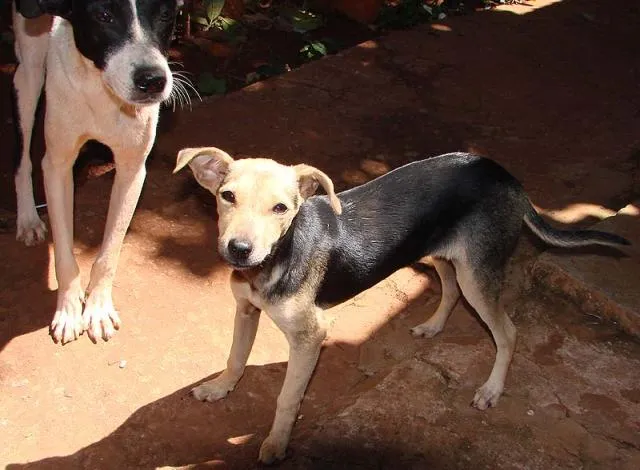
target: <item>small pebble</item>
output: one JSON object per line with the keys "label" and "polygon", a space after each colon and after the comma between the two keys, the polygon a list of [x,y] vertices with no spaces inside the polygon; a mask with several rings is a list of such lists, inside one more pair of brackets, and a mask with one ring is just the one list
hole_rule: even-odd
{"label": "small pebble", "polygon": [[530,410],[527,411],[527,415],[529,416],[533,416],[534,415],[534,411],[530,409]]}
{"label": "small pebble", "polygon": [[127,365],[127,361],[125,360],[121,360],[119,363],[119,368],[124,369],[126,366]]}

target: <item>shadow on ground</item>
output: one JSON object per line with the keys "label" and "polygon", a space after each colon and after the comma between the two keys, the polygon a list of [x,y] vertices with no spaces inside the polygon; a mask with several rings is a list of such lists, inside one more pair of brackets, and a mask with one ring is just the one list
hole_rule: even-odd
{"label": "shadow on ground", "polygon": [[[159,136],[145,189],[124,247],[115,294],[125,320],[122,332],[108,345],[74,344],[54,350],[44,332],[54,308],[56,294],[47,287],[49,249],[17,246],[11,233],[0,234],[0,252],[5,263],[0,295],[3,401],[11,418],[3,425],[11,468],[148,468],[165,465],[247,468],[253,464],[261,440],[268,431],[283,374],[282,345],[271,337],[257,350],[264,367],[251,367],[233,397],[212,405],[197,403],[186,396],[212,351],[219,371],[230,338],[232,321],[226,270],[215,252],[215,206],[186,173],[171,175],[176,151],[185,146],[216,145],[240,157],[268,156],[289,163],[305,162],[325,170],[343,190],[411,160],[445,151],[472,149],[492,156],[521,180],[537,205],[558,209],[579,201],[616,210],[639,193],[640,103],[637,92],[640,67],[636,31],[640,14],[636,1],[622,0],[612,5],[592,0],[565,0],[524,15],[499,11],[446,20],[450,32],[425,26],[393,34],[220,99],[214,99],[175,115],[171,130]],[[497,409],[481,414],[467,407],[475,389],[488,376],[494,351],[490,340],[472,316],[456,314],[444,335],[430,343],[410,340],[406,329],[424,320],[424,310],[406,306],[431,299],[426,293],[409,297],[405,291],[419,281],[402,277],[366,293],[344,308],[363,315],[336,319],[332,335],[372,337],[337,341],[326,348],[302,410],[287,468],[337,468],[356,459],[385,463],[397,459],[417,468],[505,467],[564,468],[592,463],[611,468],[638,468],[640,400],[636,377],[628,372],[639,369],[637,344],[602,324],[578,315],[576,326],[561,323],[569,307],[553,304],[540,307],[541,295],[515,309],[515,321],[522,334],[505,395]],[[112,174],[79,184],[76,201],[76,245],[82,270],[87,272],[101,238]],[[126,354],[131,364],[121,372],[108,364]],[[381,320],[385,327],[371,327],[368,317],[391,309]],[[519,259],[524,263],[536,252],[532,249]],[[89,428],[106,437],[86,437]]]}

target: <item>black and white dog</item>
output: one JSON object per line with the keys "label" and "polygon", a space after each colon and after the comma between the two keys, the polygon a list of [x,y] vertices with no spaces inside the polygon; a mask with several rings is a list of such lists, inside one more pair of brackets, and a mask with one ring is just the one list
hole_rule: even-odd
{"label": "black and white dog", "polygon": [[[165,57],[173,33],[176,14],[183,0],[16,0],[13,16],[16,55],[19,62],[14,79],[18,124],[21,140],[21,160],[15,177],[17,197],[17,238],[28,245],[44,241],[46,229],[36,210],[32,187],[30,149],[35,110],[44,84],[46,93],[45,137],[46,153],[42,162],[49,216],[53,235],[58,293],[57,307],[51,328],[52,339],[64,343],[74,340],[86,330],[93,341],[100,337],[107,341],[121,324],[112,302],[112,285],[123,240],[138,200],[145,177],[145,160],[154,142],[160,104],[171,96],[174,80]],[[72,168],[81,147],[91,138],[109,146],[113,152],[116,169],[102,247],[92,268],[88,289],[82,287],[79,269],[73,254],[73,181]]]}

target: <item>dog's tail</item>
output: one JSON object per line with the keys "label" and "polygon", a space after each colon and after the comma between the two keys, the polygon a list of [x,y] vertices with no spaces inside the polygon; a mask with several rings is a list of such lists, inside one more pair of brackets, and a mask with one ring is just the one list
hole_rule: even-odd
{"label": "dog's tail", "polygon": [[592,230],[558,230],[549,225],[536,211],[530,203],[529,204],[524,216],[524,221],[534,234],[547,244],[557,247],[572,248],[586,247],[596,245],[618,248],[632,244],[628,240],[620,236],[610,233]]}

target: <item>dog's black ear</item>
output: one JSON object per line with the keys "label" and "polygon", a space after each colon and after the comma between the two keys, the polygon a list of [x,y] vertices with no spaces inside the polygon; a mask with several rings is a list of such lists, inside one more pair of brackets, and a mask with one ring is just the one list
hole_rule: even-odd
{"label": "dog's black ear", "polygon": [[188,148],[181,150],[178,154],[175,168],[173,172],[175,173],[188,164],[199,184],[215,194],[223,180],[228,170],[229,165],[233,162],[233,158],[228,154],[222,150],[215,147],[204,147],[200,148]]}
{"label": "dog's black ear", "polygon": [[16,7],[18,12],[23,16],[27,18],[34,18],[46,14],[67,17],[71,11],[72,0],[16,0]]}
{"label": "dog's black ear", "polygon": [[293,167],[297,176],[300,194],[305,199],[312,196],[316,191],[319,185],[321,185],[329,197],[330,204],[335,214],[339,215],[342,211],[341,203],[335,193],[332,180],[323,172],[316,168],[305,164],[300,164]]}

